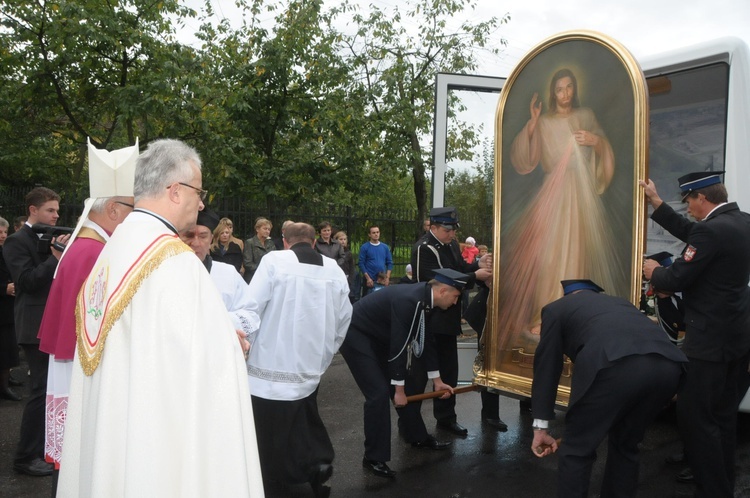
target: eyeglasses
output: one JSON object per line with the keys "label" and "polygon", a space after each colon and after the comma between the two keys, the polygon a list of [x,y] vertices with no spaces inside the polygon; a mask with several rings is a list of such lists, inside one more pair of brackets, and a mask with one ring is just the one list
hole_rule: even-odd
{"label": "eyeglasses", "polygon": [[180,185],[188,187],[194,190],[198,193],[199,196],[201,201],[203,201],[206,199],[208,192],[207,190],[200,189],[186,183],[180,182],[176,182]]}
{"label": "eyeglasses", "polygon": [[116,201],[114,202],[131,208],[132,209],[134,209],[134,206],[135,205],[120,201]]}

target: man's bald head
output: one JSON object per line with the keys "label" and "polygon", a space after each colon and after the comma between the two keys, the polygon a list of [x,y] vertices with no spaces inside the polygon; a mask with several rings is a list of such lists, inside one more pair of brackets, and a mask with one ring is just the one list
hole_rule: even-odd
{"label": "man's bald head", "polygon": [[314,227],[306,223],[292,223],[285,228],[284,235],[285,242],[290,247],[298,243],[303,242],[308,243],[312,246],[314,244],[316,233]]}

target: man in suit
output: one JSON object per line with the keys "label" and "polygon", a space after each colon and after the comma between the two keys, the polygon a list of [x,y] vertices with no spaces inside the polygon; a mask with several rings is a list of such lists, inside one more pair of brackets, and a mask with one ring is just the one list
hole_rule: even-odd
{"label": "man in suit", "polygon": [[[413,273],[416,282],[427,282],[434,278],[435,270],[445,268],[468,274],[466,289],[471,289],[476,280],[485,281],[491,277],[491,261],[489,257],[471,264],[466,263],[461,256],[460,246],[455,239],[455,234],[459,225],[456,207],[431,208],[430,215],[430,230],[419,239],[413,248],[411,258]],[[459,305],[445,310],[435,310],[430,315],[427,326],[435,338],[438,361],[443,380],[446,384],[456,386],[458,379],[458,363],[457,336],[461,334],[461,307],[459,298]],[[468,431],[457,422],[454,397],[442,400],[434,400],[433,411],[438,427],[460,436],[466,436]],[[418,394],[424,392],[427,377],[417,361],[416,368],[412,369],[406,384],[407,395]],[[420,403],[412,403],[406,408],[419,413],[421,408]],[[404,427],[400,426],[400,431],[404,437],[408,438]]]}
{"label": "man in suit", "polygon": [[[424,362],[436,390],[446,389],[452,393],[452,388],[441,380],[432,333],[425,325],[431,314],[440,309],[455,307],[461,292],[469,279],[467,275],[448,269],[438,269],[433,280],[421,284],[389,286],[358,301],[354,306],[351,324],[345,340],[340,350],[365,398],[364,413],[365,442],[364,467],[379,477],[394,478],[396,473],[386,465],[391,456],[389,402],[392,398],[399,414],[399,419],[407,429],[413,447],[440,450],[450,447],[450,443],[441,442],[429,435],[419,414],[404,409],[414,403],[408,403],[405,382],[409,365],[420,359]],[[443,398],[450,396],[447,392]]]}
{"label": "man in suit", "polygon": [[[5,260],[15,286],[16,296],[14,310],[17,339],[29,364],[31,392],[22,417],[19,442],[14,459],[14,469],[18,472],[34,476],[45,476],[53,474],[53,465],[44,461],[46,388],[48,369],[48,355],[39,350],[38,334],[45,306],[57,264],[62,254],[46,241],[42,241],[31,227],[36,223],[55,225],[59,217],[59,195],[46,187],[36,187],[26,195],[25,201],[28,208],[28,219],[22,228],[7,238],[3,251]],[[65,244],[70,236],[60,236],[58,242]]]}
{"label": "man in suit", "polygon": [[575,364],[558,465],[558,497],[587,497],[591,472],[598,446],[608,436],[608,451],[601,496],[635,496],[637,486],[639,461],[638,446],[649,424],[676,393],[686,357],[668,339],[661,329],[630,303],[622,298],[600,294],[604,290],[589,280],[563,280],[564,296],[543,308],[540,341],[535,353],[532,389],[532,405],[534,438],[530,449],[540,458],[558,450],[558,444],[549,433],[549,420],[555,419],[554,406],[565,354]]}
{"label": "man in suit", "polygon": [[685,313],[686,333],[682,348],[690,361],[685,384],[678,397],[677,414],[688,462],[693,470],[698,496],[724,497],[733,496],[736,435],[737,388],[739,376],[747,371],[750,348],[750,258],[750,215],[740,211],[736,203],[727,203],[728,197],[720,176],[723,172],[698,172],[679,177],[683,203],[687,203],[687,213],[698,221],[692,222],[676,213],[659,195],[653,182],[640,182],[653,209],[652,219],[687,244],[681,256],[668,269],[651,259],[645,260],[643,267],[645,276],[656,290],[667,292],[682,291]]}

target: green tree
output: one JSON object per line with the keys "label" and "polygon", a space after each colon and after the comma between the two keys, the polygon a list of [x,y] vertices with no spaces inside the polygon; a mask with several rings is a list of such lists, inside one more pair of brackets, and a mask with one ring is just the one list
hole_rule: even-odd
{"label": "green tree", "polygon": [[[450,27],[465,9],[475,9],[475,1],[449,0],[440,1],[416,0],[388,12],[371,3],[368,15],[361,15],[348,1],[338,8],[341,13],[352,14],[352,22],[356,27],[355,34],[343,38],[350,54],[349,63],[353,70],[351,78],[352,87],[357,92],[366,96],[368,113],[381,142],[379,149],[382,154],[372,159],[386,164],[388,169],[402,174],[411,173],[418,217],[423,220],[427,211],[427,193],[426,172],[431,162],[429,140],[432,130],[434,107],[434,80],[437,72],[465,73],[476,69],[478,50],[486,50],[495,55],[498,50],[491,41],[498,26],[510,19],[507,15],[499,19],[494,17],[480,23],[462,22],[455,28]],[[457,123],[449,140],[458,159],[470,157],[469,151],[476,141],[471,127]]]}
{"label": "green tree", "polygon": [[29,2],[22,0],[6,0],[2,6],[0,40],[2,63],[0,102],[6,111],[0,118],[1,175],[4,182],[15,183],[44,182],[63,190],[81,187],[85,165],[87,136],[99,148],[117,148],[134,143],[137,136],[143,145],[153,138],[168,135],[188,139],[201,133],[202,86],[197,75],[203,65],[195,51],[175,42],[175,22],[196,14],[176,0],[154,2],[139,0],[104,2],[94,0]]}
{"label": "green tree", "polygon": [[458,170],[451,168],[446,176],[446,187],[445,196],[450,205],[460,206],[461,232],[461,237],[470,235],[474,236],[476,240],[489,245],[492,240],[494,185],[494,147],[492,141],[486,138],[482,145],[481,158],[470,167]]}
{"label": "green tree", "polygon": [[[270,210],[276,205],[287,203],[350,203],[359,209],[373,200],[386,203],[394,185],[384,181],[383,163],[372,160],[382,145],[367,116],[364,89],[350,87],[350,67],[341,50],[341,36],[333,27],[335,11],[324,12],[320,1],[290,1],[276,15],[273,27],[259,21],[265,2],[240,3],[246,22],[234,31],[226,21],[215,27],[205,25],[201,34],[208,57],[220,66],[218,72],[224,94],[223,103],[228,123],[224,137],[226,149],[221,168],[223,193],[243,191],[247,197],[261,197]],[[397,191],[404,179],[396,180]]]}
{"label": "green tree", "polygon": [[[392,15],[373,7],[367,17],[356,14],[351,24],[356,33],[345,37],[335,26],[354,9],[348,4],[323,12],[321,0],[292,0],[281,5],[263,0],[237,0],[246,21],[237,29],[228,21],[211,23],[212,0],[205,1],[198,36],[200,49],[178,43],[175,32],[197,14],[176,0],[101,2],[97,0],[5,0],[0,17],[0,103],[5,111],[0,118],[0,180],[5,184],[45,183],[63,191],[84,190],[87,136],[98,147],[112,149],[132,144],[138,136],[142,146],[160,137],[181,138],[196,146],[204,160],[204,182],[213,195],[262,199],[268,206],[343,203],[360,212],[386,205],[394,209],[414,206],[412,190],[422,218],[426,210],[429,133],[432,122],[435,71],[465,72],[476,68],[475,52],[489,43],[498,20],[449,28],[453,18],[473,3],[417,0]],[[476,138],[472,129],[456,122],[451,128],[451,151],[466,159]],[[271,28],[266,20],[269,9],[276,17]]]}

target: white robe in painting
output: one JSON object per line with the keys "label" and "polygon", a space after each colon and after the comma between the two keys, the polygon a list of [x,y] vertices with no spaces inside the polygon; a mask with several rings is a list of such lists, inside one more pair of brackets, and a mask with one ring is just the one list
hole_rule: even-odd
{"label": "white robe in painting", "polygon": [[[510,220],[509,227],[504,227],[501,242],[503,246],[500,275],[500,297],[498,346],[501,351],[521,346],[532,353],[538,341],[542,307],[562,296],[561,279],[592,279],[609,293],[618,294],[617,275],[622,272],[617,256],[613,233],[606,219],[605,209],[600,197],[609,186],[614,174],[614,154],[610,144],[591,110],[587,108],[574,108],[568,116],[549,112],[541,115],[530,138],[527,124],[514,139],[510,154],[512,166],[520,174],[528,174],[540,165],[545,175],[540,189],[528,203],[517,219]],[[601,153],[595,153],[594,147],[577,145],[573,133],[579,130],[589,131],[599,137]]]}
{"label": "white robe in painting", "polygon": [[243,357],[233,326],[214,283],[192,251],[155,216],[136,210],[120,225],[101,254],[80,293],[77,311],[77,350],[70,393],[58,497],[261,497],[263,493],[252,409]]}

